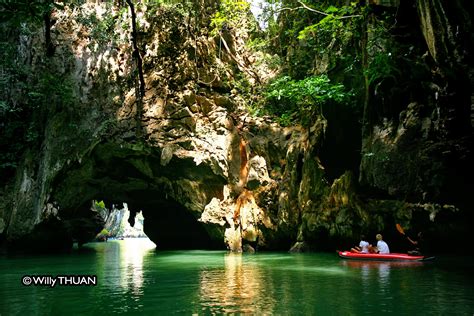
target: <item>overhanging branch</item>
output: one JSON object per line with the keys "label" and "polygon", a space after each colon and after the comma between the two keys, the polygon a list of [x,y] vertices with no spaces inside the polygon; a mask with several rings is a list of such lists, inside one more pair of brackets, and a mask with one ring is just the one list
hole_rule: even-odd
{"label": "overhanging branch", "polygon": [[[276,11],[279,12],[277,13],[284,11],[294,11],[296,10],[303,9],[326,16],[330,16],[331,14],[318,10],[315,9],[308,6],[302,2],[301,1],[297,1],[300,5],[299,7],[291,8],[282,8]],[[337,19],[344,19],[349,18],[362,17],[362,15],[349,15],[345,16],[341,16],[339,17],[335,16],[334,18]]]}

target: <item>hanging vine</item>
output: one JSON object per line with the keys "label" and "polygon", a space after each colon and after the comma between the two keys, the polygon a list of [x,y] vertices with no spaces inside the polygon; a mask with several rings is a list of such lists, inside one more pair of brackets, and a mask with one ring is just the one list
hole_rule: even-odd
{"label": "hanging vine", "polygon": [[137,109],[136,116],[137,130],[136,132],[138,137],[141,136],[141,119],[143,112],[143,100],[145,93],[145,82],[143,72],[143,63],[142,59],[138,45],[138,37],[135,7],[131,0],[126,0],[131,12],[132,22],[132,43],[133,51],[132,55],[135,60],[137,69],[138,77],[138,83],[139,87],[136,91],[136,101]]}

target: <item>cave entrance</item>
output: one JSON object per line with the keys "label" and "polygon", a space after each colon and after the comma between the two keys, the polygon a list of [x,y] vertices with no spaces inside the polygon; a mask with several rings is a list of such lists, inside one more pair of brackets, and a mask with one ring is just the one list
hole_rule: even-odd
{"label": "cave entrance", "polygon": [[157,249],[224,249],[224,228],[216,225],[205,224],[198,220],[205,206],[215,197],[221,198],[225,181],[223,177],[215,174],[210,167],[203,164],[197,165],[192,157],[173,157],[164,165],[161,159],[161,150],[157,148],[144,148],[106,143],[98,145],[85,159],[71,166],[60,174],[53,185],[52,199],[60,205],[60,218],[79,217],[81,213],[87,215],[91,200],[103,201],[106,207],[126,203],[130,212],[130,219],[134,219],[136,212],[142,210],[144,219],[143,226],[144,233],[157,245]]}
{"label": "cave entrance", "polygon": [[[104,228],[99,234],[97,239],[101,240],[135,238],[145,238],[149,239],[156,244],[157,249],[164,250],[191,249],[217,249],[222,248],[221,243],[213,241],[209,233],[191,212],[175,201],[163,199],[153,199],[146,202],[146,203],[134,201],[130,202],[134,207],[138,207],[139,211],[129,208],[127,202],[116,204],[112,203],[110,211],[108,211],[103,200],[99,202],[95,201],[96,209],[103,214],[104,210],[109,215],[101,215],[105,220]],[[149,195],[146,191],[144,194]]]}
{"label": "cave entrance", "polygon": [[106,208],[105,203],[101,200],[100,202],[96,201],[94,203],[96,210],[104,215],[105,220],[105,224],[103,229],[97,237],[98,240],[102,241],[106,241],[110,239],[139,238],[149,238],[144,232],[144,218],[143,213],[141,210],[137,212],[128,209],[128,203],[122,203],[118,205],[112,205],[110,210]]}
{"label": "cave entrance", "polygon": [[211,235],[192,213],[181,205],[171,200],[161,200],[143,208],[145,216],[144,231],[149,238],[157,244],[157,249],[215,249],[222,248],[223,244],[223,237],[220,242],[211,238]]}
{"label": "cave entrance", "polygon": [[[123,203],[127,208],[130,214],[127,219],[129,226],[137,229],[136,236],[131,236],[126,234],[121,237],[144,237],[148,238],[156,244],[158,250],[199,249],[222,249],[223,245],[223,241],[213,240],[211,234],[197,218],[200,214],[195,214],[175,201],[163,198],[164,199],[157,198],[156,192],[143,192],[144,195],[151,196],[155,196],[155,198],[150,198],[146,201],[129,200]],[[143,235],[140,235],[139,229],[141,225],[143,229]],[[137,223],[140,217],[141,213],[143,221]]]}

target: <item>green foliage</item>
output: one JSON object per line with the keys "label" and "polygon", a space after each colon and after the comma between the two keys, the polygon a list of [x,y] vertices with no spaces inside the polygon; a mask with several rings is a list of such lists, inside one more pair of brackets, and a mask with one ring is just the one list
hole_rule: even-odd
{"label": "green foliage", "polygon": [[43,20],[43,16],[48,13],[55,9],[62,10],[65,5],[52,1],[38,0],[34,1],[28,0],[2,0],[0,3],[0,20],[4,23],[10,23],[17,26],[23,23],[41,23]]}
{"label": "green foliage", "polygon": [[147,11],[146,9],[146,14],[150,17],[154,16],[159,15],[159,11],[164,9],[167,10],[172,10],[176,14],[183,17],[195,16],[200,12],[197,12],[199,4],[200,3],[194,2],[191,0],[147,0],[146,3]]}
{"label": "green foliage", "polygon": [[[328,15],[317,14],[317,17],[312,17],[314,22],[307,25],[295,24],[292,32],[296,38],[299,46],[304,46],[304,49],[299,49],[292,53],[294,62],[292,69],[294,74],[312,73],[316,63],[321,63],[325,58],[327,64],[326,68],[330,69],[336,67],[344,69],[352,69],[357,68],[358,62],[357,55],[363,27],[362,26],[365,22],[363,9],[355,3],[351,3],[351,5],[338,7],[332,5],[325,7],[321,5],[316,8]],[[351,54],[353,58],[345,58]]]}
{"label": "green foliage", "polygon": [[378,17],[374,17],[374,22],[368,30],[369,36],[368,42],[367,44],[368,64],[364,71],[369,81],[370,86],[381,82],[385,79],[390,78],[396,81],[401,74],[399,68],[399,56],[404,54],[400,50],[401,46],[393,38],[390,33],[390,28],[395,22],[390,15],[385,14]]}
{"label": "green foliage", "polygon": [[23,62],[18,53],[18,39],[22,36],[30,36],[42,27],[36,23],[28,22],[22,23],[21,27],[15,28],[17,22],[14,18],[0,25],[0,31],[3,35],[0,39],[0,122],[0,132],[1,136],[0,141],[0,178],[5,181],[13,175],[19,161],[26,149],[41,145],[40,137],[44,134],[44,119],[49,113],[67,108],[71,108],[75,101],[73,86],[68,74],[60,71],[46,61],[35,64],[34,72],[30,65]]}
{"label": "green foliage", "polygon": [[[281,54],[273,60],[279,61],[275,67],[283,70],[283,74],[268,85],[264,93],[264,106],[251,108],[253,113],[262,114],[266,112],[277,116],[279,123],[283,125],[290,125],[296,123],[307,124],[315,115],[323,115],[323,107],[337,103],[346,102],[352,104],[348,100],[352,93],[348,92],[342,84],[331,82],[328,76],[315,70],[316,63],[320,63],[323,55],[330,55],[327,69],[331,69],[331,64],[344,64],[346,68],[359,62],[357,58],[348,58],[343,60],[341,52],[343,48],[350,47],[350,52],[354,50],[355,37],[359,32],[361,19],[360,10],[354,2],[348,6],[337,7],[323,1],[309,5],[313,8],[326,13],[320,14],[304,9],[280,11],[279,25],[271,23],[274,18],[273,7],[267,12],[263,12],[268,18],[268,26],[266,38],[260,41],[255,40],[254,46],[272,53],[272,58],[277,50]],[[300,5],[293,3],[288,7]]]}
{"label": "green foliage", "polygon": [[243,16],[247,15],[250,9],[250,5],[247,1],[231,0],[222,0],[220,4],[220,9],[215,14],[211,21],[210,25],[212,30],[210,35],[214,36],[220,33],[223,28],[239,27]]}
{"label": "green foliage", "polygon": [[247,43],[249,47],[254,50],[257,50],[276,56],[277,50],[275,50],[275,39],[278,39],[280,35],[280,24],[278,20],[279,10],[281,9],[282,1],[278,0],[266,0],[258,3],[261,11],[256,18],[257,25],[253,34],[254,38]]}
{"label": "green foliage", "polygon": [[105,209],[105,204],[103,200],[99,201],[95,201],[95,203],[94,203],[96,208],[100,210]]}
{"label": "green foliage", "polygon": [[101,241],[106,241],[109,236],[110,236],[110,232],[105,228],[103,228],[96,236],[96,240]]}
{"label": "green foliage", "polygon": [[[109,12],[105,14],[104,17],[98,17],[95,12],[94,12],[89,15],[83,16],[77,20],[89,29],[91,38],[96,41],[101,45],[105,44],[111,41],[116,41],[118,38],[117,34],[114,31],[115,24],[117,19],[118,18]],[[123,17],[122,11],[119,12],[119,17]],[[129,28],[128,24],[125,24],[126,28]],[[126,11],[126,8],[121,9]]]}
{"label": "green foliage", "polygon": [[316,39],[316,37],[324,37],[317,39],[328,43],[334,39],[344,43],[348,42],[357,31],[359,23],[362,17],[360,10],[356,5],[356,3],[353,3],[349,6],[343,6],[339,8],[331,5],[324,10],[327,15],[316,23],[308,26],[299,32],[298,39],[302,40],[311,39]]}
{"label": "green foliage", "polygon": [[73,84],[71,79],[66,75],[59,75],[45,69],[44,71],[40,73],[38,78],[32,82],[26,91],[28,96],[27,101],[31,109],[35,109],[48,106],[68,107],[72,106],[75,100],[75,97],[72,86]]}
{"label": "green foliage", "polygon": [[370,86],[379,91],[384,82],[391,82],[385,85],[385,89],[391,90],[394,85],[398,85],[404,89],[409,89],[414,88],[420,81],[429,76],[429,73],[420,57],[424,51],[417,51],[417,48],[412,44],[408,44],[405,42],[400,42],[392,35],[391,30],[397,22],[394,15],[389,13],[385,13],[378,15],[373,15],[373,20],[368,29],[368,40],[366,49],[368,57],[368,62],[364,71]]}
{"label": "green foliage", "polygon": [[[0,131],[3,136],[0,142],[0,147],[2,151],[0,158],[0,174],[5,172],[9,173],[17,167],[17,163],[25,149],[37,146],[41,143],[39,139],[43,132],[43,125],[41,117],[46,113],[60,109],[71,108],[75,101],[75,96],[73,92],[71,80],[67,76],[61,75],[55,75],[46,69],[29,78],[25,75],[19,76],[14,72],[9,73],[10,77],[3,93],[1,93],[3,100],[0,100],[0,118],[3,122]],[[17,89],[18,96],[11,97],[5,91],[12,91],[9,89]]]}
{"label": "green foliage", "polygon": [[322,114],[322,106],[327,104],[345,102],[352,94],[347,92],[342,84],[333,84],[325,74],[318,76],[311,76],[301,80],[294,80],[288,76],[280,77],[269,85],[265,93],[266,107],[269,112],[279,116],[279,120],[282,125],[290,125],[293,121],[299,121],[305,124],[316,114]]}
{"label": "green foliage", "polygon": [[370,84],[376,84],[384,79],[389,78],[396,79],[400,73],[399,69],[397,68],[397,64],[394,58],[391,53],[378,53],[372,58],[365,72],[368,78]]}
{"label": "green foliage", "polygon": [[275,54],[276,53],[270,51],[269,47],[269,43],[267,39],[260,37],[256,37],[251,39],[246,43],[248,48],[252,51],[257,53],[257,58],[255,61],[254,65],[258,67],[261,65],[263,65],[269,69],[277,71],[279,70],[283,63],[279,55]]}
{"label": "green foliage", "polygon": [[108,230],[104,228],[104,230],[103,228],[99,234],[105,236],[109,234],[109,231]]}

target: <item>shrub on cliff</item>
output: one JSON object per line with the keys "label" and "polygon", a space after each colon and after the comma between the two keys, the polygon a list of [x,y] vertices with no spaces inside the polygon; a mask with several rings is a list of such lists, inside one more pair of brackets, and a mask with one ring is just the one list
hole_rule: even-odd
{"label": "shrub on cliff", "polygon": [[329,105],[332,103],[337,103],[348,102],[351,93],[346,91],[345,87],[342,84],[332,83],[326,74],[317,76],[311,76],[301,80],[295,80],[288,76],[280,77],[268,85],[265,95],[265,102],[267,111],[278,116],[279,122],[283,125],[288,125],[294,122],[309,123],[310,119],[318,114],[323,116],[323,105]]}

